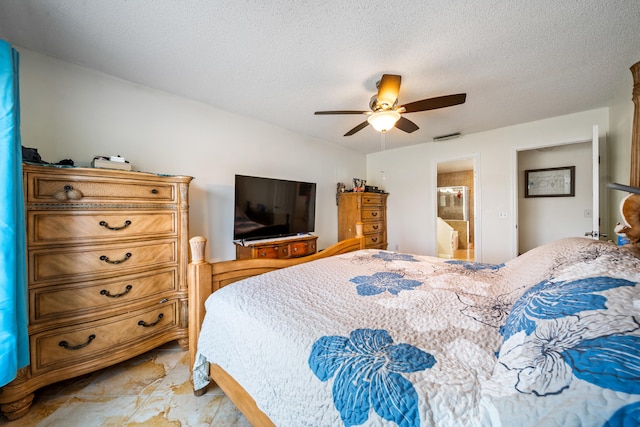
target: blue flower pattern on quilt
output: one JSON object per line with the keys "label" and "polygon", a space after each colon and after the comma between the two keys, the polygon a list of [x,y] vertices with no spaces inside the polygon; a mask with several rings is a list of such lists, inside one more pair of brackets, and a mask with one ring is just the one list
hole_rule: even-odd
{"label": "blue flower pattern on quilt", "polygon": [[400,253],[386,252],[382,252],[372,255],[372,258],[382,260],[387,262],[398,261],[419,262],[413,255]]}
{"label": "blue flower pattern on quilt", "polygon": [[371,296],[387,292],[396,295],[403,290],[411,290],[421,285],[422,282],[410,279],[405,279],[403,275],[399,273],[389,272],[377,272],[370,276],[358,276],[350,279],[350,282],[355,283],[357,292],[361,296]]}
{"label": "blue flower pattern on quilt", "polygon": [[504,267],[505,265],[504,263],[498,264],[490,264],[484,263],[472,262],[461,260],[449,260],[444,262],[453,265],[459,265],[463,266],[466,270],[474,271],[489,270],[496,271]]}
{"label": "blue flower pattern on quilt", "polygon": [[333,402],[345,426],[353,426],[361,424],[369,419],[371,407],[382,419],[394,422],[401,427],[419,426],[418,396],[413,385],[403,374],[421,371],[433,367],[437,361],[431,354],[409,344],[395,344],[387,330],[358,329],[351,332],[349,337],[337,336],[323,336],[314,343],[308,361],[309,366],[317,378],[324,382],[334,377],[332,389]]}
{"label": "blue flower pattern on quilt", "polygon": [[[508,370],[517,370],[518,378],[514,388],[522,393],[532,393],[539,396],[558,394],[569,387],[574,377],[600,387],[623,393],[640,394],[640,338],[637,334],[640,324],[635,316],[606,315],[608,297],[597,293],[616,288],[637,285],[631,281],[608,277],[591,277],[573,281],[541,282],[529,289],[516,303],[500,331],[504,338],[503,349],[500,354],[500,361]],[[640,425],[640,403],[635,403],[620,408],[604,426]]]}
{"label": "blue flower pattern on quilt", "polygon": [[627,427],[636,426],[640,425],[640,402],[637,402],[624,406],[615,412],[611,418],[602,427],[621,427],[619,426]]}
{"label": "blue flower pattern on quilt", "polygon": [[610,335],[581,341],[573,347],[567,349],[562,352],[563,359],[572,369],[576,377],[598,386],[620,392],[632,394],[640,394],[640,337],[631,335]]}
{"label": "blue flower pattern on quilt", "polygon": [[627,280],[607,277],[592,277],[568,282],[553,282],[543,281],[526,291],[514,305],[504,325],[500,330],[505,340],[520,331],[525,331],[528,336],[536,329],[536,319],[555,319],[577,314],[586,310],[606,310],[606,297],[595,293],[622,286],[632,286],[636,284]]}

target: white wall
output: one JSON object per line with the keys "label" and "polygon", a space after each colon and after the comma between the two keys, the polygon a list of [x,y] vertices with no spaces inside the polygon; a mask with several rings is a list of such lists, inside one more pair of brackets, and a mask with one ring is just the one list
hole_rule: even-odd
{"label": "white wall", "polygon": [[[628,184],[631,125],[633,110],[631,95],[632,79],[623,82],[610,111],[606,108],[464,136],[456,140],[426,144],[364,156],[337,146],[183,98],[141,86],[19,48],[21,55],[21,100],[23,145],[38,148],[44,159],[53,163],[66,157],[86,166],[95,154],[119,154],[131,160],[136,169],[153,172],[190,175],[196,177],[191,187],[191,235],[206,235],[210,240],[208,257],[212,259],[231,259],[235,257],[232,242],[233,178],[236,173],[318,182],[316,229],[321,249],[337,240],[336,182],[350,183],[353,177],[366,177],[368,184],[380,186],[390,192],[388,213],[390,249],[435,255],[435,166],[438,162],[477,155],[479,159],[477,167],[480,191],[476,195],[483,221],[476,234],[482,238],[482,247],[476,246],[476,251],[484,262],[503,262],[515,253],[515,196],[516,150],[588,140],[593,125],[598,123],[602,135],[609,131],[609,117],[613,125],[608,139],[610,180]],[[615,194],[614,217],[623,194]],[[508,212],[509,218],[499,220],[497,212]],[[380,170],[386,171],[384,182]]]}
{"label": "white wall", "polygon": [[[476,169],[479,190],[476,194],[477,212],[482,220],[475,234],[481,241],[475,247],[477,259],[484,262],[497,263],[511,259],[517,253],[516,240],[517,164],[515,151],[589,140],[592,136],[592,125],[598,125],[602,135],[608,131],[609,115],[607,107],[595,110],[492,130],[480,133],[465,135],[458,139],[434,143],[430,142],[414,146],[367,155],[367,183],[386,189],[390,194],[388,201],[388,234],[389,248],[421,254],[435,255],[436,251],[434,234],[436,221],[435,196],[436,163],[477,154],[479,161]],[[507,212],[508,218],[502,219],[497,215],[501,212]],[[382,180],[381,170],[385,170],[385,181]]]}
{"label": "white wall", "polygon": [[[585,232],[592,231],[592,217],[585,217],[585,209],[592,210],[592,142],[579,143],[552,147],[542,150],[530,150],[518,152],[518,231],[519,253],[523,253],[540,245],[565,237],[584,236]],[[575,166],[575,195],[571,197],[555,197],[525,198],[524,189],[525,185],[524,174],[525,170],[560,167]]]}
{"label": "white wall", "polygon": [[43,159],[53,163],[69,157],[78,165],[88,166],[94,155],[121,155],[132,162],[134,169],[149,172],[193,176],[190,195],[190,235],[203,235],[209,238],[207,258],[216,260],[235,258],[235,249],[232,243],[234,183],[234,174],[252,175],[317,182],[316,233],[319,237],[318,246],[323,248],[337,241],[336,181],[349,182],[353,176],[365,176],[366,156],[350,150],[261,122],[226,112],[204,104],[138,85],[47,57],[19,47],[21,57],[20,70],[22,141],[24,146],[37,148]]}

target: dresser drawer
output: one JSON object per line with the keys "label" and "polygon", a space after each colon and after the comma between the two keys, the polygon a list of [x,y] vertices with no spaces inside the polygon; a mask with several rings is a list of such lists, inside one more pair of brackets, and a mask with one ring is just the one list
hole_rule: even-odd
{"label": "dresser drawer", "polygon": [[176,211],[39,211],[28,211],[27,224],[29,244],[38,244],[63,243],[69,242],[80,243],[95,240],[154,237],[176,235],[178,226],[177,215]]}
{"label": "dresser drawer", "polygon": [[374,234],[382,232],[384,229],[384,223],[382,222],[366,222],[368,223],[363,223],[363,234]]}
{"label": "dresser drawer", "polygon": [[384,211],[379,209],[362,209],[361,214],[362,221],[382,221],[384,216]]}
{"label": "dresser drawer", "polygon": [[123,350],[132,345],[139,345],[141,341],[151,339],[156,335],[169,329],[178,327],[178,305],[176,299],[144,309],[100,320],[38,333],[30,336],[31,370],[32,374],[71,366],[85,362],[98,363],[99,358],[107,358],[119,350]]}
{"label": "dresser drawer", "polygon": [[311,241],[295,242],[290,243],[290,252],[292,257],[304,256],[316,253],[316,247],[315,240]]}
{"label": "dresser drawer", "polygon": [[365,247],[369,248],[372,247],[376,247],[385,244],[384,234],[382,233],[377,233],[379,234],[375,234],[365,235]]}
{"label": "dresser drawer", "polygon": [[372,194],[368,193],[367,194],[362,196],[362,203],[363,207],[379,206],[380,207],[384,205],[384,196],[376,194]]}
{"label": "dresser drawer", "polygon": [[67,177],[60,173],[54,175],[46,174],[28,173],[27,193],[26,198],[28,203],[67,203],[71,204],[84,203],[112,203],[121,202],[168,203],[177,201],[177,184],[162,182],[153,182],[152,178],[146,179],[135,179],[137,175],[132,175],[132,179],[124,179],[101,176],[81,175],[71,175]]}
{"label": "dresser drawer", "polygon": [[66,321],[74,317],[104,312],[108,310],[113,310],[141,299],[157,295],[159,301],[161,295],[169,295],[178,290],[178,276],[177,267],[155,270],[151,273],[145,273],[121,277],[114,279],[107,279],[77,284],[70,286],[62,285],[36,288],[30,290],[30,320],[33,325],[41,322],[57,322]]}
{"label": "dresser drawer", "polygon": [[86,280],[89,275],[91,279],[118,276],[153,267],[157,268],[177,263],[177,239],[164,239],[160,240],[134,242],[119,244],[107,244],[87,246],[78,246],[58,248],[38,248],[29,251],[29,279],[30,285],[37,285],[45,281],[64,280],[71,280],[75,282]]}
{"label": "dresser drawer", "polygon": [[277,246],[266,246],[257,248],[253,248],[253,250],[256,254],[255,258],[286,258],[289,256],[288,245],[279,245]]}

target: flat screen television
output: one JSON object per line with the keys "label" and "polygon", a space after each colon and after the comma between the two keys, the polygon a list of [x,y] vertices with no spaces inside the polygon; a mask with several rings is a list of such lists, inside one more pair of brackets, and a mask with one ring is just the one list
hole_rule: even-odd
{"label": "flat screen television", "polygon": [[235,175],[235,203],[234,226],[234,240],[253,240],[309,233],[314,231],[315,223],[316,183],[312,183],[241,175]]}

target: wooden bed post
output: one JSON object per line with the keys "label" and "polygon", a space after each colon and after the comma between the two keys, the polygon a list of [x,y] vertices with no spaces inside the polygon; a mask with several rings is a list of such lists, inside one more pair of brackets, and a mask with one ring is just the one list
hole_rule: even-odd
{"label": "wooden bed post", "polygon": [[191,248],[192,260],[189,264],[188,269],[188,288],[189,308],[188,331],[190,362],[190,369],[193,369],[197,347],[197,342],[200,332],[201,327],[205,314],[204,302],[203,298],[205,298],[212,293],[212,271],[211,264],[205,261],[204,256],[205,248],[207,239],[201,236],[195,236],[189,240]]}
{"label": "wooden bed post", "polygon": [[640,62],[637,62],[630,68],[633,78],[634,83],[632,95],[632,99],[634,103],[634,115],[632,132],[631,153],[630,186],[640,188]]}

